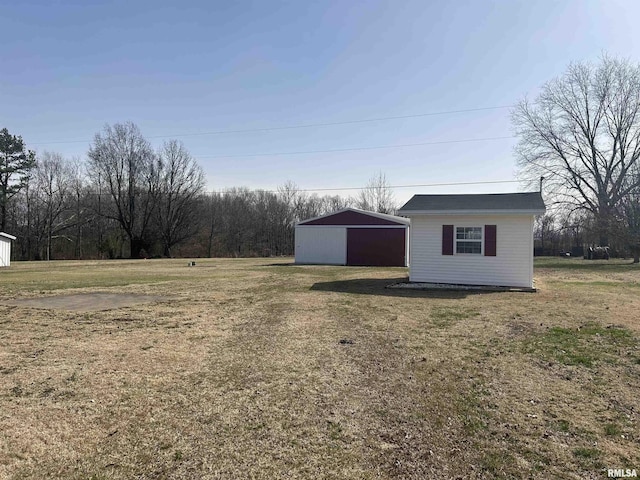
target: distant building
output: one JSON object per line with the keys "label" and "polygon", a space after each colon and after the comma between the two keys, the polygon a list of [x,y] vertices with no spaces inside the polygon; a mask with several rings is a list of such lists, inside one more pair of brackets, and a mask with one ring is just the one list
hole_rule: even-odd
{"label": "distant building", "polygon": [[316,264],[366,266],[407,266],[408,256],[408,232],[410,221],[405,218],[351,208],[347,208],[330,214],[306,220],[297,224],[295,230],[295,262],[301,264]]}
{"label": "distant building", "polygon": [[539,192],[529,193],[447,195],[416,195],[399,210],[398,214],[411,218],[410,248],[410,281],[414,282],[521,287],[533,289],[533,239],[534,217],[545,212],[545,205]]}
{"label": "distant building", "polygon": [[0,267],[6,267],[10,266],[11,254],[11,242],[17,239],[16,237],[0,231]]}

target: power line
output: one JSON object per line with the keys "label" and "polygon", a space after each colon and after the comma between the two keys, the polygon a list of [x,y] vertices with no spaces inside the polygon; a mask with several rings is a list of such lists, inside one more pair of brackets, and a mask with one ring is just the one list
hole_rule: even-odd
{"label": "power line", "polygon": [[[383,187],[389,189],[402,188],[433,187],[452,186],[463,186],[474,185],[495,184],[518,183],[521,181],[518,180],[500,180],[496,181],[459,182],[445,183],[419,184],[394,185]],[[309,192],[332,191],[343,191],[362,190],[369,187],[340,187],[338,188],[326,188],[304,189],[295,189],[296,192]],[[279,190],[272,190],[258,189],[254,188],[249,190],[270,193],[279,193]],[[228,193],[232,191],[231,189],[225,189],[221,190],[213,190],[209,193]]]}
{"label": "power line", "polygon": [[[494,184],[523,183],[519,180],[497,180],[495,181],[458,182],[444,183],[417,184],[393,185],[382,187],[387,189],[406,188],[429,187],[460,186]],[[347,187],[325,188],[310,188],[304,189],[296,188],[295,192],[309,192],[332,191],[344,191],[363,190],[369,187]],[[234,188],[245,188],[243,187],[232,187],[225,189],[207,191],[211,194],[216,193],[228,193],[232,192]],[[256,188],[251,188],[250,191],[257,191],[267,193],[279,193],[279,190],[271,190]],[[106,192],[87,192],[91,195],[110,195],[110,193],[105,191]]]}
{"label": "power line", "polygon": [[[497,180],[495,181],[458,182],[444,183],[418,184],[392,185],[383,187],[387,189],[406,188],[429,187],[460,186],[494,184],[521,183],[521,180]],[[347,187],[325,188],[310,188],[304,189],[296,188],[295,192],[309,192],[332,191],[345,191],[362,190],[369,187]],[[279,190],[271,190],[256,188],[251,188],[250,191],[256,191],[268,193],[279,193]],[[217,190],[211,190],[207,193],[229,193],[233,191],[233,186],[232,188]],[[93,195],[109,195],[108,192],[101,193],[95,192],[88,192]]]}
{"label": "power line", "polygon": [[[335,122],[304,124],[275,127],[252,129],[227,130],[209,132],[180,134],[175,136],[184,137],[189,136],[212,135],[243,133],[260,132],[320,127],[353,124],[372,122],[415,118],[440,115],[481,111],[510,108],[514,107],[514,105],[508,105],[504,106],[498,106],[446,111],[424,113],[400,116],[393,116]],[[165,138],[168,136],[152,136],[148,138]]]}
{"label": "power line", "polygon": [[[511,108],[515,105],[503,105],[501,106],[496,106],[444,111],[422,113],[409,115],[380,117],[333,122],[302,124],[273,127],[269,127],[250,129],[222,130],[218,131],[186,133],[167,135],[159,135],[146,137],[152,139],[215,135],[246,133],[253,133],[307,128],[333,126],[364,123],[425,117],[461,113],[466,113]],[[84,143],[90,143],[85,140],[71,140],[69,141],[35,142],[30,142],[29,145],[46,145],[61,144]]]}
{"label": "power line", "polygon": [[390,145],[367,147],[358,147],[338,149],[317,150],[288,152],[260,153],[233,155],[194,155],[195,158],[208,158],[212,159],[235,158],[257,157],[274,156],[299,155],[321,153],[332,153],[352,151],[359,151],[383,149],[403,148],[432,145],[447,144],[463,143],[495,140],[512,139],[517,137],[511,136],[501,136],[497,137],[487,137],[472,139],[466,139],[442,141],[423,142],[419,143]]}

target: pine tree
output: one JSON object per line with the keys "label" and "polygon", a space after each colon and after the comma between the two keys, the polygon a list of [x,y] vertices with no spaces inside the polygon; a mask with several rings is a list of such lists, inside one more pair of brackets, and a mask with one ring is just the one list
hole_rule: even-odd
{"label": "pine tree", "polygon": [[0,231],[5,231],[7,222],[7,205],[10,199],[18,193],[27,183],[29,172],[35,167],[36,161],[34,152],[25,150],[24,142],[21,136],[11,135],[5,127],[0,132]]}

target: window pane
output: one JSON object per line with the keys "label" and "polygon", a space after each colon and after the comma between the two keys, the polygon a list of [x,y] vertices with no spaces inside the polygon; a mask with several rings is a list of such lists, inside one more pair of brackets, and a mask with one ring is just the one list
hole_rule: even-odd
{"label": "window pane", "polygon": [[461,240],[482,240],[482,231],[481,227],[456,227],[456,239]]}
{"label": "window pane", "polygon": [[472,227],[474,228],[469,228],[467,234],[467,239],[481,240],[482,238],[482,231],[481,227]]}
{"label": "window pane", "polygon": [[481,254],[481,242],[475,241],[456,241],[456,253],[471,254]]}

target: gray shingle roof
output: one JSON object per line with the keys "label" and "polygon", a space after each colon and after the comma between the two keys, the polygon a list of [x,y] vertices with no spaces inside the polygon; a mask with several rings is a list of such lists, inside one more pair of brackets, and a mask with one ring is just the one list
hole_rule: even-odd
{"label": "gray shingle roof", "polygon": [[531,192],[527,193],[487,194],[462,194],[440,195],[414,195],[399,211],[400,216],[412,213],[448,213],[465,212],[472,213],[489,212],[493,211],[507,213],[511,212],[544,213],[545,206],[540,192]]}

